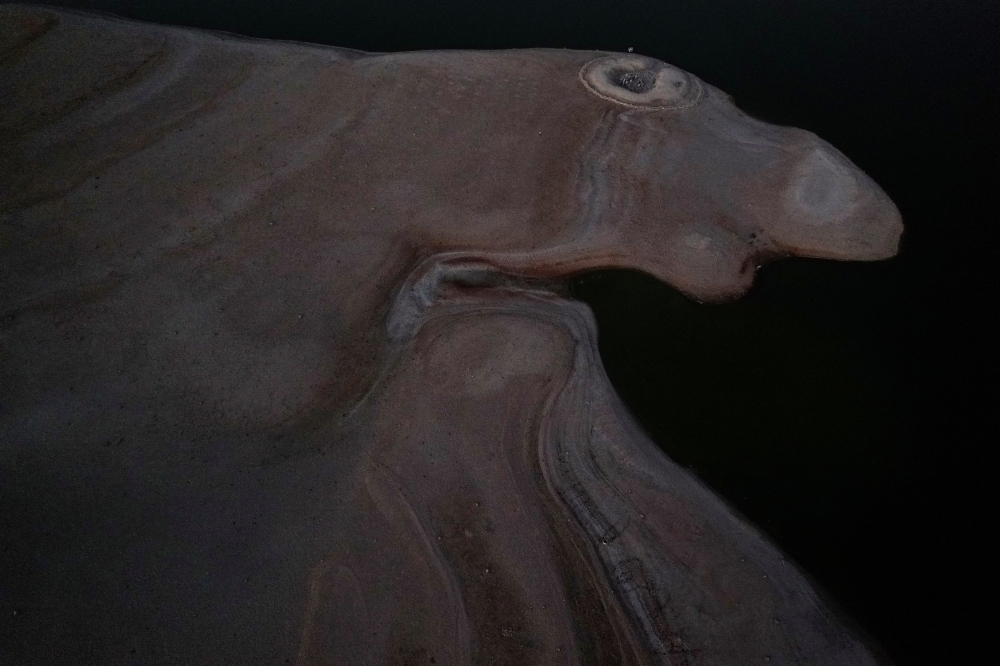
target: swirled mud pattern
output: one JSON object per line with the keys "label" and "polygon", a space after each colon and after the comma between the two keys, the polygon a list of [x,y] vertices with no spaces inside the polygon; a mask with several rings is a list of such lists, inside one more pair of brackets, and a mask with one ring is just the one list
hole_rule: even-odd
{"label": "swirled mud pattern", "polygon": [[565,279],[590,269],[622,266],[646,271],[698,300],[729,299],[746,292],[760,263],[790,255],[869,261],[894,255],[901,230],[899,215],[885,194],[841,153],[809,132],[764,124],[742,114],[725,94],[688,73],[646,57],[561,50],[371,54],[320,46],[262,41],[48,9],[0,8],[0,345],[0,496],[3,500],[0,653],[5,663],[600,664],[872,663],[872,657],[776,548],[650,441],[618,400],[602,369],[590,310],[566,297]]}

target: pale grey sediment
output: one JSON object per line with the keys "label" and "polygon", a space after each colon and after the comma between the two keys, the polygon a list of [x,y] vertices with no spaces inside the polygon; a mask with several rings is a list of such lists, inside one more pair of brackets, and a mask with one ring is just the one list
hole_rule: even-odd
{"label": "pale grey sediment", "polygon": [[[605,602],[620,607],[609,615],[627,618],[618,659],[634,653],[642,662],[675,664],[712,663],[874,663],[863,644],[850,636],[824,608],[806,580],[761,534],[740,519],[700,482],[674,463],[640,431],[614,393],[600,363],[595,322],[587,308],[548,292],[511,286],[518,281],[499,274],[488,279],[480,265],[475,281],[466,280],[469,270],[423,270],[422,275],[458,276],[459,285],[440,278],[433,289],[424,289],[419,320],[406,330],[409,337],[391,364],[394,373],[411,372],[412,352],[426,320],[458,328],[475,318],[477,327],[490,327],[490,320],[517,317],[525,328],[554,328],[569,342],[554,360],[565,376],[536,399],[538,429],[526,435],[534,460],[505,452],[512,462],[509,471],[525,481],[508,486],[549,495],[586,537],[579,556],[599,574],[611,593]],[[493,501],[516,506],[518,498],[500,496]],[[688,543],[689,553],[677,552],[676,542]],[[497,395],[516,393],[494,385]],[[435,524],[434,511],[429,511],[424,522]],[[487,443],[466,442],[471,446],[490,448]],[[465,473],[474,478],[479,472],[471,467]]]}
{"label": "pale grey sediment", "polygon": [[645,57],[557,50],[372,54],[148,25],[60,10],[0,7],[0,408],[0,498],[4,506],[0,611],[17,620],[0,639],[0,661],[15,663],[422,663],[597,664],[870,663],[870,653],[826,609],[804,578],[767,540],[648,440],[615,395],[601,366],[592,315],[564,293],[567,277],[604,266],[640,269],[701,300],[735,298],[751,286],[758,263],[793,254],[841,259],[880,259],[894,254],[902,225],[886,195],[840,153],[807,131],[769,126],[744,116],[723,93],[687,73]]}

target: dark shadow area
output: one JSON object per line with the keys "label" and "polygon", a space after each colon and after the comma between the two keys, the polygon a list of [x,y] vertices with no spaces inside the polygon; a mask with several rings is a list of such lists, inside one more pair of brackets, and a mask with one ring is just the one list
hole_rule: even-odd
{"label": "dark shadow area", "polygon": [[[588,303],[597,317],[601,358],[616,390],[645,429],[670,457],[686,466],[760,528],[804,569],[828,600],[837,605],[899,664],[923,664],[971,653],[984,618],[971,600],[986,569],[981,537],[975,530],[982,481],[978,470],[962,461],[987,443],[977,425],[990,400],[973,384],[954,386],[970,368],[941,365],[923,344],[953,344],[925,313],[893,300],[890,276],[899,268],[893,263],[861,265],[795,259],[763,268],[757,287],[743,299],[727,304],[699,304],[647,275],[632,271],[604,271],[579,276],[571,285],[574,296]],[[927,643],[929,627],[948,639]]]}

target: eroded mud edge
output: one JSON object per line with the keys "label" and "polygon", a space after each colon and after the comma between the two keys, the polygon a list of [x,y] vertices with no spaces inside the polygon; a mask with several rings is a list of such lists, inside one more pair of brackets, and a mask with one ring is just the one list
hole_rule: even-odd
{"label": "eroded mud edge", "polygon": [[[642,431],[617,396],[603,368],[597,346],[597,325],[589,306],[569,299],[564,282],[551,277],[552,271],[526,269],[527,259],[452,252],[424,260],[398,288],[385,322],[388,343],[378,386],[429,318],[516,315],[544,321],[564,329],[574,343],[569,378],[546,403],[537,445],[538,464],[548,493],[582,538],[593,575],[610,592],[618,612],[627,617],[631,645],[655,664],[717,663],[709,654],[719,626],[699,626],[699,618],[711,625],[713,600],[689,562],[670,543],[707,530],[715,534],[707,558],[733,584],[745,587],[736,596],[751,602],[735,612],[752,616],[767,613],[768,635],[756,637],[767,663],[796,663],[803,659],[824,663],[877,663],[865,645],[824,605],[801,572],[773,544],[691,474],[669,459]],[[679,514],[692,524],[676,525]],[[367,396],[355,405],[354,412],[366,402]],[[717,636],[724,643],[733,637]]]}

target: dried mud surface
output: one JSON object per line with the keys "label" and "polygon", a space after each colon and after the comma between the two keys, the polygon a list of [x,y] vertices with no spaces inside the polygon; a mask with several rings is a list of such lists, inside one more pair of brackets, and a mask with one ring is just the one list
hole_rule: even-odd
{"label": "dried mud surface", "polygon": [[725,94],[683,71],[641,56],[553,50],[376,54],[302,44],[274,43],[40,8],[0,6],[0,499],[0,660],[5,663],[588,664],[866,664],[874,661],[778,550],[647,438],[617,398],[600,364],[592,315],[560,287],[568,276],[604,266],[642,269],[699,300],[734,298],[749,288],[758,264],[787,255],[872,260],[894,255],[901,228],[898,212],[882,191],[835,149],[806,131],[767,125],[743,115]]}

